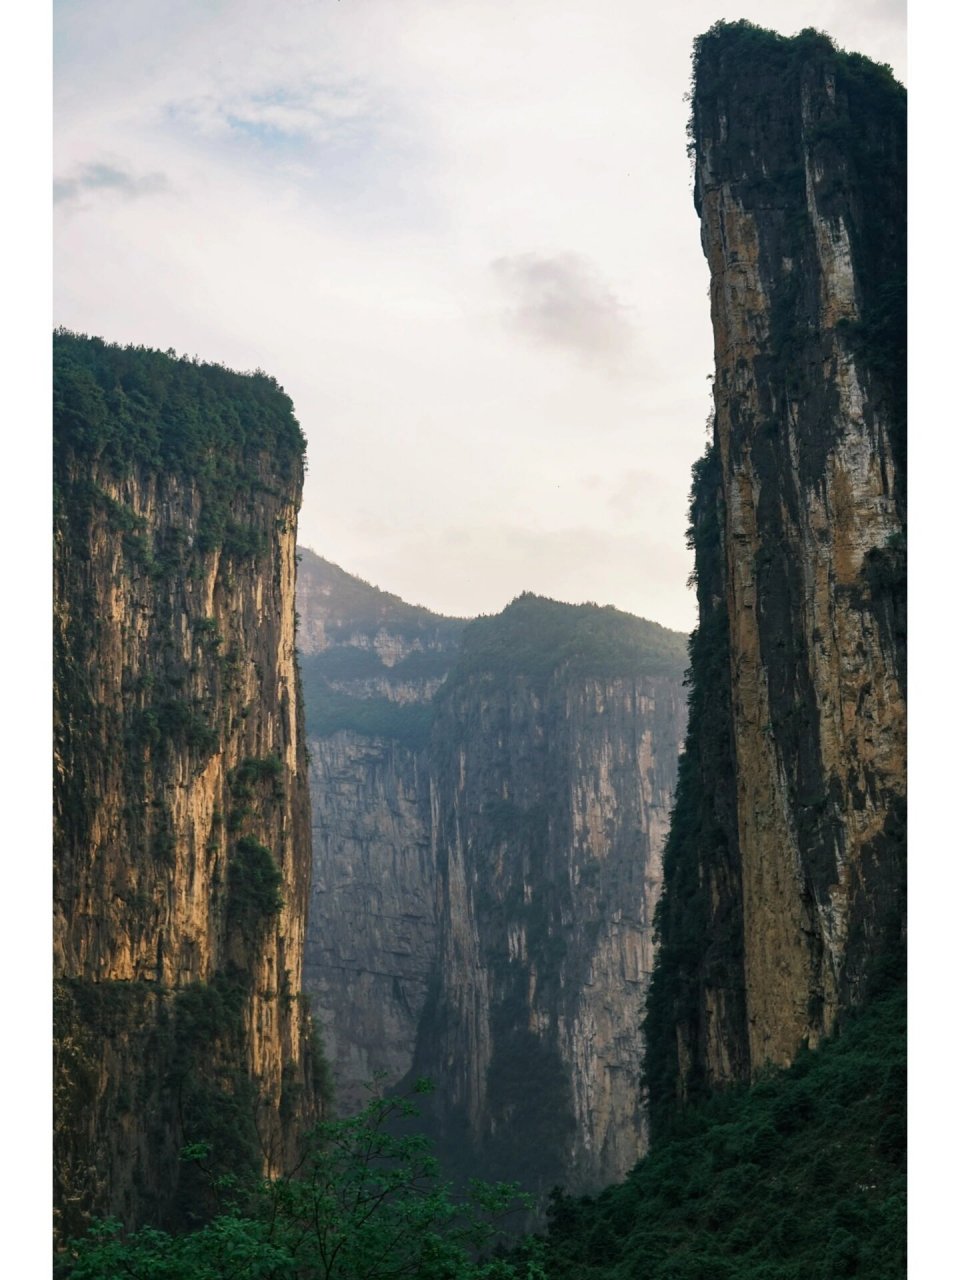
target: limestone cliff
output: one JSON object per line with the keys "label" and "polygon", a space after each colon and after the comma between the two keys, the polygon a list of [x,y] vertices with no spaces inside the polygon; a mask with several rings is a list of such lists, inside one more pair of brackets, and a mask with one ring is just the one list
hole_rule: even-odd
{"label": "limestone cliff", "polygon": [[381,1070],[389,1086],[425,1074],[437,1085],[424,1117],[451,1173],[520,1180],[540,1193],[559,1181],[570,1187],[596,1187],[631,1168],[647,1138],[639,1086],[643,1041],[638,1034],[653,957],[652,926],[685,715],[683,637],[615,610],[522,597],[500,615],[465,623],[412,608],[304,552],[298,587],[314,814],[314,877],[305,975],[333,1060],[339,1107],[348,1112],[364,1099],[363,1084]]}
{"label": "limestone cliff", "polygon": [[609,608],[564,605],[527,595],[495,617],[478,619],[465,630],[458,663],[439,694],[431,747],[432,850],[437,862],[438,952],[419,1035],[415,1070],[437,1082],[429,1119],[449,1161],[463,1173],[520,1180],[529,1189],[543,1194],[558,1181],[575,1190],[596,1187],[628,1171],[646,1144],[645,1117],[638,1088],[643,1044],[638,1034],[653,957],[652,926],[685,716],[683,640],[677,634]]}
{"label": "limestone cliff", "polygon": [[334,1076],[338,1111],[349,1115],[368,1098],[364,1087],[380,1072],[393,1085],[409,1071],[437,944],[435,861],[431,840],[429,740],[433,696],[453,661],[463,623],[410,605],[353,577],[307,550],[302,550],[298,583],[299,639],[305,684],[312,809],[314,870],[307,939],[305,983],[322,1026]]}
{"label": "limestone cliff", "polygon": [[205,1211],[203,1181],[178,1155],[186,1143],[207,1142],[213,1170],[279,1169],[294,1156],[296,1131],[316,1113],[311,1023],[300,996],[309,867],[309,795],[294,636],[295,530],[301,491],[303,439],[287,398],[272,380],[60,332],[54,348],[55,600],[55,1180],[60,1232],[77,1233],[90,1211],[126,1220],[182,1223]]}
{"label": "limestone cliff", "polygon": [[726,600],[723,533],[724,517],[718,449],[713,445],[695,467],[688,539],[694,549],[699,621],[690,641],[689,698],[687,735],[679,765],[676,802],[664,852],[664,887],[655,919],[659,947],[647,1003],[644,1075],[649,1094],[653,1138],[678,1101],[692,1101],[718,1082],[747,1079],[749,1072],[743,961],[744,957],[743,915],[737,803],[737,781],[732,723],[729,619]]}
{"label": "limestone cliff", "polygon": [[[730,677],[727,754],[734,767],[736,839],[724,790],[709,789],[732,874],[722,876],[710,912],[731,924],[730,955],[741,952],[742,1009],[710,1007],[720,996],[698,959],[689,970],[696,989],[677,1025],[679,1084],[697,1073],[714,1082],[790,1060],[804,1040],[816,1045],[844,1009],[863,999],[874,968],[902,934],[904,906],[905,694],[905,96],[887,69],[837,51],[826,37],[809,31],[789,40],[742,23],[720,24],[697,42],[692,124],[696,200],[710,272],[716,359],[715,453],[694,497],[720,514],[712,546],[698,542],[699,564],[719,556],[719,602]],[[668,883],[663,915],[664,955],[671,944],[671,893]],[[697,1019],[702,1029],[695,1063],[683,1057]],[[712,862],[703,842],[693,860]],[[728,969],[726,991],[739,985]]]}

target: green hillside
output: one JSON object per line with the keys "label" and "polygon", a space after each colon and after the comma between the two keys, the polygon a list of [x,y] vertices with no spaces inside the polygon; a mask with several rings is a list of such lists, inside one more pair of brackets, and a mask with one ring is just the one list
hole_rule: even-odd
{"label": "green hillside", "polygon": [[407,640],[427,634],[454,638],[464,625],[464,620],[435,613],[424,606],[409,604],[393,593],[385,591],[346,571],[307,548],[297,547],[300,558],[299,579],[311,590],[322,594],[324,602],[324,625],[329,631],[372,636],[382,629]]}
{"label": "green hillside", "polygon": [[687,664],[687,636],[609,606],[566,604],[525,592],[498,615],[480,617],[464,629],[456,672],[457,679],[481,672],[500,677],[522,676],[539,682],[562,668],[573,675],[602,678],[682,674]]}
{"label": "green hillside", "polygon": [[837,1036],[816,1051],[804,1051],[789,1070],[771,1073],[750,1087],[729,1091],[679,1113],[672,1130],[620,1185],[607,1188],[595,1198],[554,1197],[546,1253],[546,1274],[553,1280],[814,1280],[851,1275],[877,1280],[902,1280],[906,1273],[906,989],[900,983],[872,1003]]}
{"label": "green hillside", "polygon": [[143,521],[89,481],[74,482],[77,465],[119,478],[144,468],[178,476],[194,487],[201,498],[196,547],[201,552],[220,546],[231,556],[252,556],[263,550],[265,532],[249,524],[250,500],[258,489],[269,489],[259,462],[265,459],[273,480],[299,481],[306,442],[289,398],[275,380],[262,372],[238,373],[225,367],[141,346],[121,346],[59,328],[53,335],[54,509],[69,501],[75,511],[103,509],[154,573],[173,572],[178,566],[182,547],[163,548],[154,558],[144,542]]}

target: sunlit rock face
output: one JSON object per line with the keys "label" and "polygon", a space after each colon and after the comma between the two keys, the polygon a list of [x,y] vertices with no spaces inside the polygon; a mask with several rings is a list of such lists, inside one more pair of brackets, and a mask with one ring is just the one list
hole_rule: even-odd
{"label": "sunlit rock face", "polygon": [[702,970],[697,1005],[677,1018],[677,1044],[697,1046],[678,1074],[718,1081],[790,1061],[803,1041],[814,1044],[835,1025],[839,1012],[863,999],[872,971],[902,933],[904,900],[905,700],[905,381],[903,307],[905,275],[905,97],[888,72],[810,32],[789,41],[736,23],[703,36],[697,53],[692,129],[696,160],[695,194],[710,273],[716,360],[715,457],[699,493],[718,513],[713,540],[730,675],[728,715],[736,801],[733,872],[724,882],[741,903],[714,906],[714,918],[738,919],[741,981],[727,976],[732,1013],[711,1017],[706,1004],[715,997]]}
{"label": "sunlit rock face", "polygon": [[[86,341],[64,336],[56,345],[54,605],[55,698],[55,1180],[60,1232],[76,1233],[90,1211],[128,1221],[184,1221],[204,1200],[178,1155],[185,1142],[209,1140],[215,1168],[281,1169],[296,1157],[296,1133],[316,1117],[311,1027],[300,996],[310,857],[306,756],[295,659],[295,533],[302,483],[301,438],[285,396],[264,377],[252,393],[239,375],[187,365],[151,353],[148,376],[144,357],[111,349],[92,356]],[[285,455],[241,448],[219,461],[237,480],[216,536],[209,489],[194,472],[198,459],[180,439],[178,461],[157,452],[118,458],[88,445],[149,376],[154,401],[139,401],[145,421],[175,399],[188,375],[190,397],[224,397],[252,415],[250,396],[270,414]]]}

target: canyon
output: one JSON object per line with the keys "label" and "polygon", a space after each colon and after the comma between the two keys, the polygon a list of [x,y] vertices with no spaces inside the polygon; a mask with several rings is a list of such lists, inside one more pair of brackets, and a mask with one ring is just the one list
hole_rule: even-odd
{"label": "canyon", "polygon": [[[299,584],[314,827],[314,875],[305,974],[331,1059],[341,1107],[355,1109],[378,1072],[389,1087],[424,1076],[436,1085],[423,1117],[448,1165],[466,1176],[515,1177],[541,1195],[557,1181],[592,1189],[626,1172],[645,1148],[648,1133],[638,1091],[643,1040],[637,1035],[653,960],[653,921],[685,712],[681,681],[687,657],[682,636],[617,611],[522,596],[499,615],[466,623],[412,608],[303,551]],[[536,1106],[527,1094],[530,1075],[538,1081]]]}
{"label": "canyon", "polygon": [[547,1242],[529,1244],[544,1276],[763,1277],[901,1273],[905,1165],[906,721],[906,101],[891,72],[809,30],[789,39],[741,21],[717,24],[695,42],[690,142],[715,341],[714,410],[709,447],[694,467],[689,516],[699,623],[690,639],[610,606],[563,603],[525,592],[495,615],[454,619],[408,603],[296,545],[305,442],[288,398],[273,379],[57,330],[54,340],[54,1161],[56,1237],[61,1245],[101,1216],[188,1233],[217,1217],[222,1175],[248,1186],[299,1169],[310,1129],[428,1077],[420,1120],[451,1182],[517,1180],[539,1225],[553,1187]]}

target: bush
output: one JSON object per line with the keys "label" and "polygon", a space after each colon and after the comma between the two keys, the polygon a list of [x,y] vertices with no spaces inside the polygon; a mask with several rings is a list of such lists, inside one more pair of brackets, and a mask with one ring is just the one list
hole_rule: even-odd
{"label": "bush", "polygon": [[[523,1201],[513,1185],[473,1183],[467,1196],[455,1201],[441,1177],[426,1140],[418,1135],[397,1136],[397,1129],[417,1113],[409,1098],[374,1098],[359,1116],[321,1124],[313,1134],[298,1175],[246,1184],[241,1180],[220,1180],[219,1195],[227,1204],[211,1223],[177,1237],[149,1227],[128,1235],[116,1220],[99,1224],[68,1247],[63,1274],[69,1280],[114,1280],[119,1276],[149,1276],[156,1280],[294,1280],[394,1280],[415,1276],[423,1280],[545,1280],[534,1242],[524,1245],[517,1265],[503,1257],[477,1259],[499,1241],[498,1218]],[[202,1168],[207,1150],[203,1143],[184,1151],[183,1157]]]}
{"label": "bush", "polygon": [[[547,1275],[558,1280],[618,1280],[627,1275],[783,1280],[860,1275],[876,1280],[901,1280],[905,1272],[906,1190],[902,1146],[905,1095],[906,989],[900,984],[876,999],[834,1037],[786,1071],[772,1072],[752,1087],[734,1089],[684,1110],[671,1135],[659,1139],[622,1185],[609,1188],[595,1199],[554,1196],[545,1253]],[[603,1257],[589,1251],[589,1241],[603,1242]]]}
{"label": "bush", "polygon": [[228,921],[239,926],[245,936],[254,933],[262,927],[267,920],[281,911],[284,903],[280,891],[282,876],[268,848],[251,837],[244,836],[237,841],[234,854],[228,865]]}

